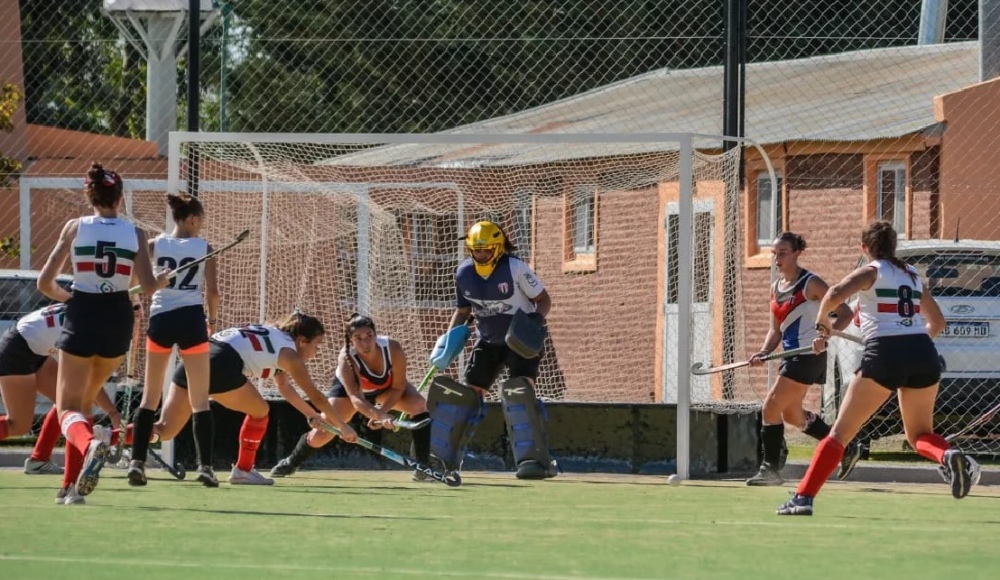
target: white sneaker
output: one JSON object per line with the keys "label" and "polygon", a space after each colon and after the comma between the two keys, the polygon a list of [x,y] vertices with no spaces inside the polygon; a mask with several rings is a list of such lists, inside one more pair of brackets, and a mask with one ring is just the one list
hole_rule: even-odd
{"label": "white sneaker", "polygon": [[93,425],[93,436],[95,440],[101,441],[110,447],[112,434],[112,430],[101,425]]}
{"label": "white sneaker", "polygon": [[75,484],[71,484],[68,488],[59,490],[56,497],[55,502],[58,505],[72,505],[85,504],[85,498],[77,492]]}
{"label": "white sneaker", "polygon": [[42,461],[38,460],[34,460],[29,457],[25,460],[24,467],[24,473],[30,475],[59,475],[63,474],[63,469],[59,466],[50,460]]}
{"label": "white sneaker", "polygon": [[231,485],[274,485],[274,480],[262,475],[254,468],[248,471],[243,471],[234,465],[228,480]]}

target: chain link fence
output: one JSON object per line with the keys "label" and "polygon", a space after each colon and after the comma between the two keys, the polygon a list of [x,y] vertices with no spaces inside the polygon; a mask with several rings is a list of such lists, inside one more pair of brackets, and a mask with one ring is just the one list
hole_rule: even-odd
{"label": "chain link fence", "polygon": [[[998,402],[1000,337],[1000,298],[991,290],[1000,258],[992,243],[1000,238],[994,167],[998,142],[996,23],[999,13],[991,0],[979,1],[870,0],[817,2],[748,0],[746,4],[746,135],[764,144],[778,175],[774,197],[761,157],[749,151],[744,160],[740,242],[723,258],[735,265],[743,295],[738,308],[745,322],[746,356],[762,342],[769,324],[770,241],[783,229],[803,234],[810,245],[801,262],[832,284],[858,264],[861,227],[875,218],[894,222],[909,260],[918,265],[944,306],[949,330],[936,340],[947,365],[938,408],[944,433],[958,434]],[[384,133],[441,131],[615,133],[660,131],[722,133],[725,2],[653,2],[622,0],[523,2],[320,1],[283,3],[260,0],[202,1],[200,124],[203,131]],[[165,130],[185,126],[187,0],[0,0],[3,20],[1,79],[17,89],[8,126],[0,126],[0,153],[23,164],[0,189],[6,207],[18,207],[18,178],[79,177],[95,156],[132,179],[166,179]],[[39,219],[25,240],[22,217],[12,211],[0,217],[1,267],[37,267],[51,247],[55,225]],[[828,384],[810,393],[807,406],[833,416],[858,353],[839,345],[832,354]],[[874,441],[898,440],[902,425],[891,404],[864,431]],[[971,451],[988,451],[1000,424],[992,419],[955,439]],[[767,370],[749,374],[759,394],[768,388]]]}

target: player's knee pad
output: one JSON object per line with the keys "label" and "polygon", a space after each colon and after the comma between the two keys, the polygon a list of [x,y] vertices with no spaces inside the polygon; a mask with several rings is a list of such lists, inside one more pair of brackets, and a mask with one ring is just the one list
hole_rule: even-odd
{"label": "player's knee pad", "polygon": [[518,468],[517,477],[521,479],[539,479],[556,476],[557,467],[549,452],[546,426],[547,418],[543,404],[536,396],[532,384],[522,376],[506,380],[501,387],[501,401],[515,462]]}
{"label": "player's knee pad", "polygon": [[431,454],[442,462],[447,471],[459,471],[467,444],[473,435],[475,426],[482,420],[484,413],[482,397],[476,390],[447,377],[435,377],[428,391],[427,407],[432,419],[431,430]]}

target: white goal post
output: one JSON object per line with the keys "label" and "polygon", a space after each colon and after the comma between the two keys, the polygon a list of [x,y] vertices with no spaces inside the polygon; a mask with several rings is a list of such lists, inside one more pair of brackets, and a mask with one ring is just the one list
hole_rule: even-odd
{"label": "white goal post", "polygon": [[[764,149],[752,140],[688,133],[608,134],[279,134],[171,132],[169,140],[168,192],[186,191],[193,175],[207,210],[206,237],[216,245],[249,226],[254,236],[228,254],[221,265],[223,296],[221,325],[278,319],[297,307],[320,316],[328,328],[328,340],[310,367],[318,383],[330,380],[342,322],[354,310],[372,315],[381,332],[396,337],[408,351],[410,381],[418,382],[436,336],[445,330],[454,304],[453,270],[464,255],[460,238],[474,221],[487,218],[501,223],[553,296],[554,307],[549,317],[550,336],[538,381],[538,394],[547,401],[677,403],[677,474],[690,477],[691,408],[700,406],[724,411],[757,409],[766,386],[743,371],[724,377],[691,377],[693,362],[718,363],[747,357],[742,319],[741,273],[746,222],[741,173],[741,146],[724,151],[726,140],[754,150],[767,167],[774,197],[775,173]],[[163,215],[162,199],[135,199],[136,215]]]}

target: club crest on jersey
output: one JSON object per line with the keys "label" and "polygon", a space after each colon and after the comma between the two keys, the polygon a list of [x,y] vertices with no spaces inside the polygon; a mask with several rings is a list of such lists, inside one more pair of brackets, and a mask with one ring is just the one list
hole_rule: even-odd
{"label": "club crest on jersey", "polygon": [[114,286],[109,282],[104,281],[99,286],[99,290],[103,293],[111,293],[115,291]]}
{"label": "club crest on jersey", "polygon": [[504,294],[508,293],[509,289],[509,285],[505,282],[500,282],[497,287],[499,291],[503,294]]}

